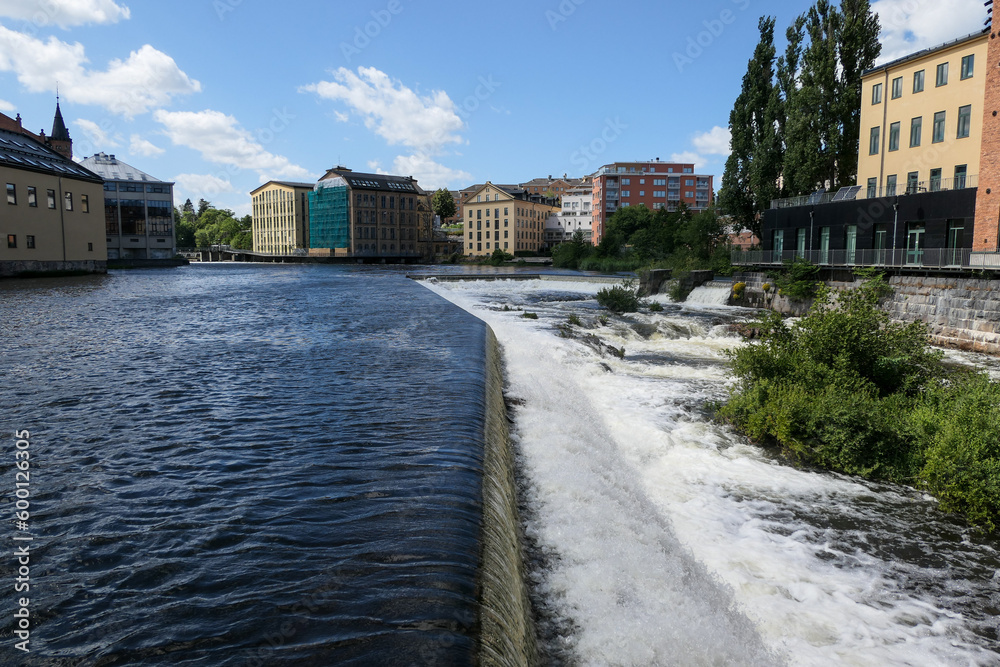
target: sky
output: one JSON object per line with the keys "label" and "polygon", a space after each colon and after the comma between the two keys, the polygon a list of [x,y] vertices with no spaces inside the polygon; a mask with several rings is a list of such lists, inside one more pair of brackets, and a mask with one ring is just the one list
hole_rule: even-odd
{"label": "sky", "polygon": [[[337,164],[359,171],[414,176],[424,189],[459,188],[481,182],[516,183],[551,175],[584,176],[611,162],[655,159],[694,162],[698,173],[714,175],[718,189],[729,149],[728,117],[758,38],[758,18],[775,15],[779,54],[785,29],[814,0],[703,0],[694,3],[675,0],[512,0],[502,3],[413,0],[284,0],[174,0],[168,3],[119,0],[0,0],[0,113],[21,115],[27,129],[51,131],[57,89],[77,160],[103,151],[159,179],[174,182],[176,203],[203,198],[242,216],[250,212],[250,191],[270,180],[313,182]],[[982,0],[877,0],[871,4],[882,24],[883,62],[981,30],[987,14]]]}

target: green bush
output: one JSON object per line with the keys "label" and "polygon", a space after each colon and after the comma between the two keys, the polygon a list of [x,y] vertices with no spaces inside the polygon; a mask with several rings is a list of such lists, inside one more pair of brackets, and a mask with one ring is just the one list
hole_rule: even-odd
{"label": "green bush", "polygon": [[529,312],[525,311],[521,316],[522,318],[529,319],[537,320],[538,319],[538,315],[533,312]]}
{"label": "green bush", "polygon": [[600,289],[596,297],[599,304],[615,313],[636,312],[639,310],[641,303],[636,291],[634,280],[626,280],[622,284]]}
{"label": "green bush", "polygon": [[648,306],[649,312],[662,312],[663,308],[661,304],[655,301],[651,301]]}
{"label": "green bush", "polygon": [[820,267],[804,259],[796,257],[792,260],[784,260],[784,271],[775,277],[775,284],[778,289],[778,293],[793,300],[807,300],[814,297],[820,284],[818,279]]}
{"label": "green bush", "polygon": [[775,444],[794,460],[852,474],[921,486],[939,499],[942,510],[962,512],[970,521],[991,531],[1000,528],[1000,385],[981,373],[948,373],[941,362],[942,354],[928,346],[925,325],[894,323],[879,306],[886,284],[874,279],[855,289],[834,293],[821,287],[808,314],[789,328],[778,314],[768,311],[757,318],[758,341],[728,352],[735,381],[728,400],[716,413],[755,440]]}

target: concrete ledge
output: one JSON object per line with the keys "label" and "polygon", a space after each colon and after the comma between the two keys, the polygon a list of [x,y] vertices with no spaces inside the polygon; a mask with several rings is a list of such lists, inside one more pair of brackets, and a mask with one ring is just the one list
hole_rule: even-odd
{"label": "concrete ledge", "polygon": [[45,261],[23,260],[21,261],[0,261],[0,277],[6,278],[13,277],[38,277],[95,274],[103,274],[107,272],[107,262],[102,260],[60,261]]}

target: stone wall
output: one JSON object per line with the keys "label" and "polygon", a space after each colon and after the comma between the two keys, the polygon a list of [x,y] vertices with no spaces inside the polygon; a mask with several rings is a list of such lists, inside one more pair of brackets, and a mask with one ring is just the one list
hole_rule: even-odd
{"label": "stone wall", "polygon": [[9,277],[21,275],[75,273],[107,273],[107,262],[94,260],[68,261],[25,261],[0,261],[0,277]]}
{"label": "stone wall", "polygon": [[927,324],[934,344],[990,354],[1000,354],[1000,280],[982,280],[963,278],[904,276],[894,276],[889,280],[894,292],[889,307],[892,318],[901,321],[922,321]]}

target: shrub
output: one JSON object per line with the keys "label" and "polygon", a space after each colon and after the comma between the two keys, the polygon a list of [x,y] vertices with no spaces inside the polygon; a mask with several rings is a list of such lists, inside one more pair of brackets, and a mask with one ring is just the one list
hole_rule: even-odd
{"label": "shrub", "polygon": [[661,304],[655,301],[650,301],[648,308],[652,312],[662,312],[663,308]]}
{"label": "shrub", "polygon": [[582,322],[576,314],[570,314],[568,318],[568,324],[575,326],[582,326]]}
{"label": "shrub", "polygon": [[820,267],[804,259],[796,257],[792,260],[784,260],[784,271],[774,280],[780,294],[794,300],[807,300],[815,296],[819,284],[818,278]]}
{"label": "shrub", "polygon": [[537,320],[538,319],[538,315],[533,312],[529,312],[525,311],[521,316],[522,318],[529,319]]}
{"label": "shrub", "polygon": [[602,289],[598,292],[596,297],[599,304],[615,313],[634,312],[638,311],[640,306],[640,301],[636,291],[634,280],[626,280],[622,284]]}
{"label": "shrub", "polygon": [[732,297],[735,300],[739,300],[743,298],[746,286],[746,282],[738,282],[733,284]]}

